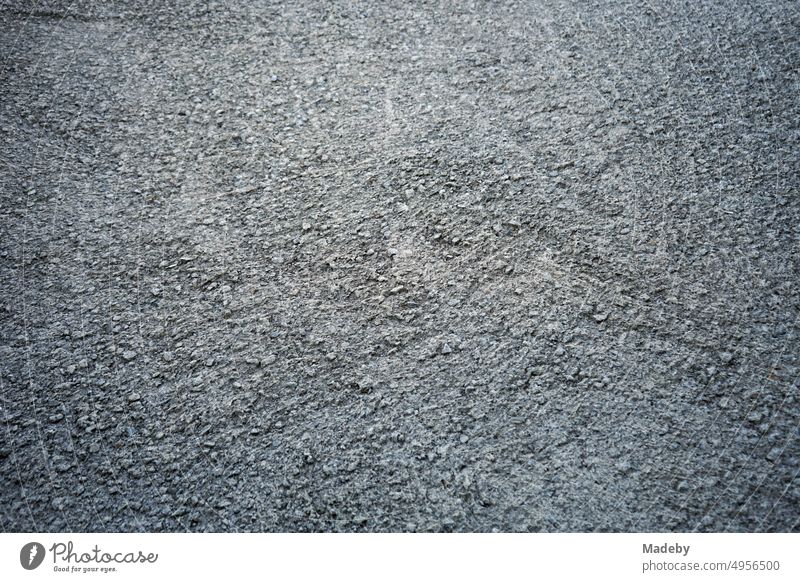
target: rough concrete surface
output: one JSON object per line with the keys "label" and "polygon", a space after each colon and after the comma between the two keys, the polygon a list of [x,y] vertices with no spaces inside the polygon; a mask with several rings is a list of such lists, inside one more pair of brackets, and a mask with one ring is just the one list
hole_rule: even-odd
{"label": "rough concrete surface", "polygon": [[800,530],[799,327],[800,4],[792,0],[443,2],[203,0],[0,0],[0,523],[5,531],[792,531]]}

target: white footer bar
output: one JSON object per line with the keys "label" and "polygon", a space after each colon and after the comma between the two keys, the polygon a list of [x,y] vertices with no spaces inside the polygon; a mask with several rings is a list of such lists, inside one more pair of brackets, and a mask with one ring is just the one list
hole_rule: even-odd
{"label": "white footer bar", "polygon": [[0,534],[0,580],[103,580],[114,581],[215,579],[244,580],[346,580],[350,581],[485,580],[690,580],[695,581],[800,580],[800,534],[41,534]]}

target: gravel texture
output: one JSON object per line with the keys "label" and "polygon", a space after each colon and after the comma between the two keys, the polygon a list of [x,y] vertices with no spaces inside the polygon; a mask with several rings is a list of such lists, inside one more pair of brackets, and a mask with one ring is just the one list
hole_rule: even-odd
{"label": "gravel texture", "polygon": [[800,515],[799,373],[800,243],[800,5],[795,1],[707,1],[355,2],[0,0],[0,525],[6,531],[798,531]]}

